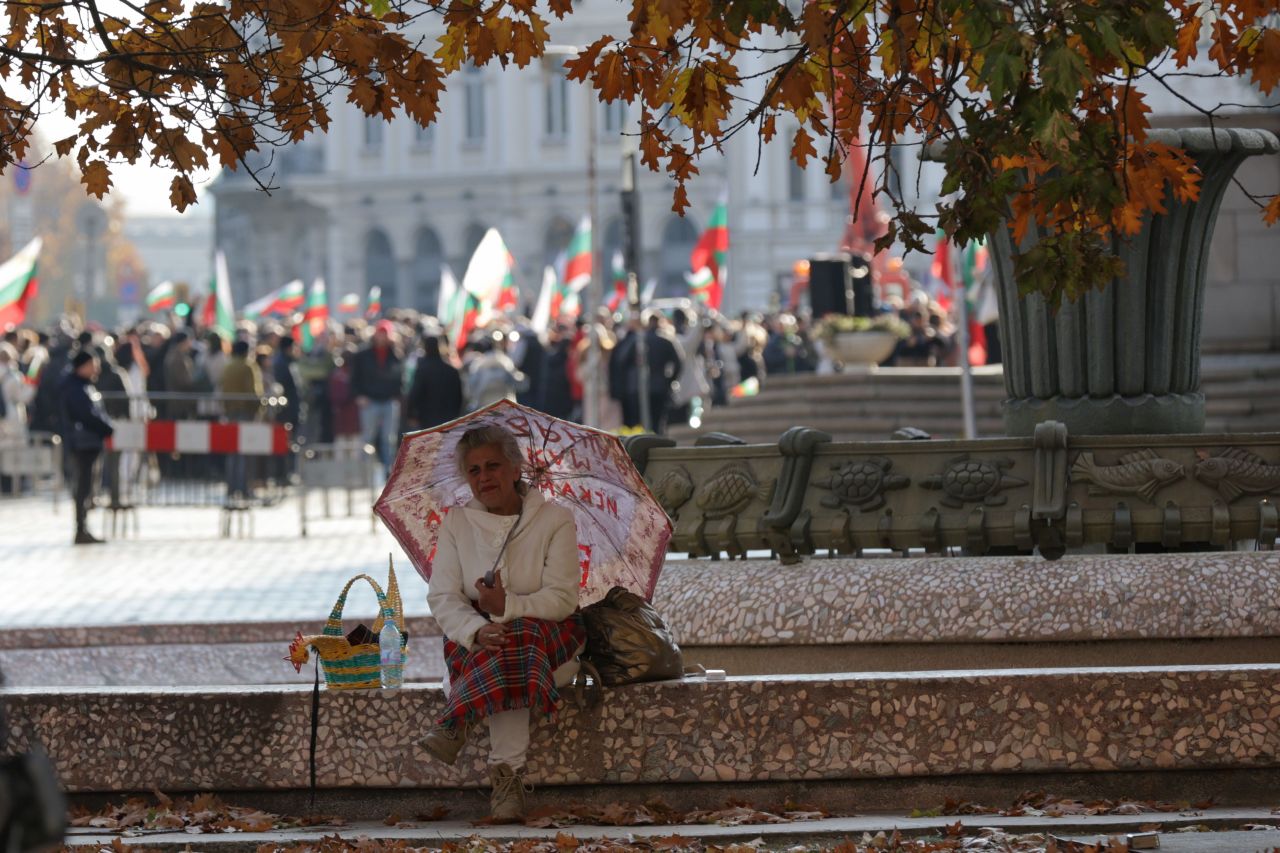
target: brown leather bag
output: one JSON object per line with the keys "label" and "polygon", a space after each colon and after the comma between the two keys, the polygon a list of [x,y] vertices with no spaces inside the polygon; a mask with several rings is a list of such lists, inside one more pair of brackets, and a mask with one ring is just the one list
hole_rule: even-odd
{"label": "brown leather bag", "polygon": [[670,631],[653,607],[640,596],[621,587],[613,587],[603,599],[583,609],[582,614],[587,636],[585,650],[581,657],[598,671],[603,684],[610,687],[632,683],[683,678],[684,672],[682,654]]}

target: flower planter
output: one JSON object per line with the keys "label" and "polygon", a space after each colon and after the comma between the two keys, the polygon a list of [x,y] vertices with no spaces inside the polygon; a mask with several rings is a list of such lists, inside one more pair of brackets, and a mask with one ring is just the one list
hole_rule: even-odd
{"label": "flower planter", "polygon": [[[1200,336],[1208,254],[1220,203],[1236,169],[1246,157],[1280,152],[1280,142],[1271,132],[1247,129],[1208,129],[1153,130],[1149,136],[1193,155],[1203,175],[1199,200],[1187,204],[1166,197],[1167,214],[1150,216],[1141,232],[1118,248],[1127,270],[1103,290],[1090,293],[1076,303],[1064,302],[1056,314],[1039,294],[1020,298],[1013,272],[1011,232],[1002,227],[989,239],[998,290],[1006,399],[1003,407],[1007,434],[1014,436],[1031,435],[1042,420],[1065,422],[1071,435],[1195,433],[1202,431],[1205,419],[1203,395],[1200,391]],[[1032,228],[1021,247],[1029,250],[1037,239]]]}
{"label": "flower planter", "polygon": [[834,359],[847,366],[878,365],[892,354],[900,338],[892,332],[877,330],[869,330],[860,332],[839,332],[832,335],[830,347]]}

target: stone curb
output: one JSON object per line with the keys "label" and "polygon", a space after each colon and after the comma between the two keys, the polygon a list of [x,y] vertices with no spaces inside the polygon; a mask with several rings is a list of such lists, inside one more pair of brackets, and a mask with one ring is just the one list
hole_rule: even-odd
{"label": "stone curb", "polygon": [[[1058,818],[981,815],[913,818],[902,814],[869,815],[793,823],[734,826],[705,825],[612,827],[580,826],[541,829],[522,826],[476,826],[466,821],[447,821],[409,826],[388,826],[380,822],[358,822],[339,827],[317,827],[261,833],[191,834],[176,832],[156,832],[122,839],[127,845],[160,849],[215,849],[223,853],[257,850],[260,845],[305,843],[336,834],[345,839],[369,838],[374,840],[405,842],[421,846],[476,837],[493,843],[523,840],[554,841],[559,832],[578,838],[656,838],[674,836],[715,844],[740,843],[762,838],[768,846],[835,843],[867,833],[900,831],[907,836],[938,834],[957,822],[969,830],[992,827],[1019,834],[1050,833],[1057,835],[1103,836],[1138,831],[1143,825],[1160,824],[1163,830],[1200,824],[1216,829],[1235,829],[1245,824],[1280,824],[1280,818],[1268,809],[1210,809],[1200,812],[1124,815],[1068,816]],[[84,829],[69,835],[66,841],[71,848],[106,848],[121,834]],[[1260,843],[1271,839],[1271,833],[1257,833]]]}

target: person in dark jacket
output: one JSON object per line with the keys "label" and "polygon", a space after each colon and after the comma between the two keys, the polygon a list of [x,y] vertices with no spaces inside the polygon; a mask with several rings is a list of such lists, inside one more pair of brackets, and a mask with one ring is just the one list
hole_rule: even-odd
{"label": "person in dark jacket", "polygon": [[288,425],[296,432],[301,416],[301,406],[299,373],[296,363],[295,340],[290,336],[284,336],[279,339],[278,348],[272,364],[272,374],[286,400],[285,404],[277,414],[277,421]]}
{"label": "person in dark jacket", "polygon": [[406,427],[413,430],[424,429],[440,425],[460,416],[464,403],[461,377],[457,369],[443,358],[439,339],[433,336],[423,338],[423,352],[417,364],[413,382],[405,402]]}
{"label": "person in dark jacket", "polygon": [[399,422],[399,405],[402,392],[403,363],[393,344],[394,324],[387,320],[377,322],[371,344],[354,355],[352,370],[351,389],[360,410],[361,431],[365,441],[373,445],[384,468],[388,470],[396,448],[396,432]]}
{"label": "person in dark jacket", "polygon": [[573,417],[575,402],[569,377],[569,362],[572,357],[572,330],[565,326],[559,325],[552,329],[546,351],[545,364],[545,386],[542,410],[555,417],[568,420]]}
{"label": "person in dark jacket", "polygon": [[671,407],[673,388],[681,372],[683,361],[674,342],[663,333],[663,319],[658,313],[650,316],[645,339],[648,371],[649,421],[646,427],[655,434],[661,435],[665,433]]}
{"label": "person in dark jacket", "polygon": [[105,441],[113,434],[113,428],[102,406],[101,398],[93,384],[99,373],[99,362],[91,351],[81,349],[72,357],[70,370],[59,385],[63,441],[73,462],[74,476],[75,531],[74,544],[98,544],[102,542],[87,531],[87,517],[92,501],[94,466],[103,449]]}

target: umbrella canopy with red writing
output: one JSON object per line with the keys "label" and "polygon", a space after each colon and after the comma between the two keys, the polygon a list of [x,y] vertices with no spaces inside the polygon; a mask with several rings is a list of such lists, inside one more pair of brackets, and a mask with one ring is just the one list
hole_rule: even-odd
{"label": "umbrella canopy with red writing", "polygon": [[576,522],[581,570],[580,601],[584,606],[604,597],[612,586],[621,586],[651,599],[672,532],[671,523],[617,438],[611,434],[565,421],[505,399],[447,424],[404,436],[387,484],[373,508],[400,543],[418,572],[429,581],[439,525],[447,512],[468,502],[473,496],[456,460],[456,445],[467,430],[494,423],[514,435],[524,454],[524,480],[548,499],[572,510]]}

